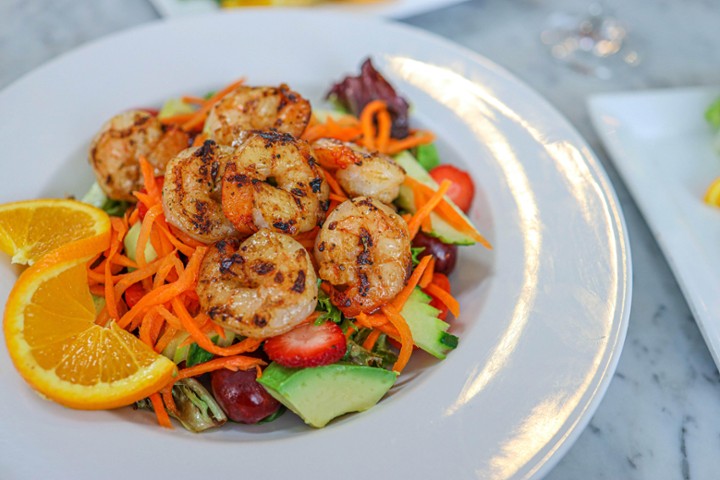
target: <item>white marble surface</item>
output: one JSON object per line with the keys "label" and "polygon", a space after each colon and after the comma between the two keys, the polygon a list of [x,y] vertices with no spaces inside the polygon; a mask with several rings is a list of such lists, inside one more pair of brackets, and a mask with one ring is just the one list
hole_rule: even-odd
{"label": "white marble surface", "polygon": [[[552,0],[478,0],[404,20],[469,47],[503,66],[540,92],[574,124],[600,156],[614,184],[625,213],[633,257],[634,291],[628,338],[618,368],[605,397],[586,430],[547,478],[552,479],[720,479],[720,376],[664,258],[631,197],[604,152],[589,122],[585,100],[592,93],[633,89],[720,84],[720,2],[713,0],[607,0],[604,5],[627,23],[630,31],[630,47],[638,51],[641,61],[636,67],[619,67],[609,79],[602,80],[586,76],[553,59],[538,38],[550,13],[559,10],[582,11],[590,1]],[[147,0],[0,0],[0,89],[37,66],[74,47],[113,32],[157,19],[157,14]],[[2,112],[3,121],[11,121],[12,112]]]}

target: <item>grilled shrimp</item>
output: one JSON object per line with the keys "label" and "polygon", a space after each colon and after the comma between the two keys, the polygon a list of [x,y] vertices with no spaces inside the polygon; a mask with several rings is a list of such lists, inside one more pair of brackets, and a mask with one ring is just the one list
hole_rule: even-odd
{"label": "grilled shrimp", "polygon": [[293,91],[286,84],[282,84],[278,87],[258,87],[240,86],[233,92],[226,96],[211,109],[205,122],[204,131],[210,139],[215,139],[218,143],[229,145],[237,143],[245,131],[254,130],[274,130],[300,137],[309,122],[311,115],[311,104],[299,94]]}
{"label": "grilled shrimp", "polygon": [[264,338],[285,333],[304,321],[315,309],[317,302],[317,278],[308,252],[292,237],[266,229],[262,229],[241,243],[238,239],[223,240],[213,245],[204,258],[200,268],[198,284],[196,288],[201,308],[218,324],[241,335],[256,338]]}
{"label": "grilled shrimp", "polygon": [[331,212],[316,238],[314,253],[319,267],[318,276],[332,285],[331,300],[349,317],[370,312],[395,297],[405,285],[412,269],[411,242],[406,222],[387,205],[367,197],[356,197],[341,204]]}
{"label": "grilled shrimp", "polygon": [[92,141],[89,152],[89,160],[99,185],[109,198],[133,202],[137,201],[132,192],[142,189],[142,179],[138,159],[142,155],[154,166],[156,175],[162,175],[168,162],[179,152],[188,147],[189,141],[188,135],[177,127],[163,126],[157,118],[149,113],[141,110],[133,110],[116,115],[103,125]]}
{"label": "grilled shrimp", "polygon": [[337,170],[335,175],[339,184],[350,197],[367,196],[387,204],[391,203],[399,195],[399,189],[405,178],[405,171],[389,156],[376,152],[371,152],[364,148],[349,142],[343,142],[337,139],[323,138],[313,143],[314,152],[321,164],[335,166]]}
{"label": "grilled shrimp", "polygon": [[315,163],[311,149],[306,141],[295,139],[291,134],[275,132],[253,132],[238,150],[235,157],[228,165],[223,179],[222,202],[224,213],[242,234],[253,233],[261,227],[292,235],[310,230],[322,223],[328,207],[329,187]]}
{"label": "grilled shrimp", "polygon": [[221,202],[221,182],[227,163],[235,156],[235,150],[231,147],[219,145],[208,139],[202,146],[186,149],[176,156],[167,166],[163,188],[163,208],[167,221],[191,237],[203,243],[210,243],[238,234],[233,225],[223,214]]}

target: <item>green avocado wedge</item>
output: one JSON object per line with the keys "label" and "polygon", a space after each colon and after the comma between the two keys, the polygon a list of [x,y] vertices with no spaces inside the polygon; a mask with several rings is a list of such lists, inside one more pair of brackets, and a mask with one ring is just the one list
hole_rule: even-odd
{"label": "green avocado wedge", "polygon": [[364,411],[375,405],[387,392],[394,383],[398,373],[379,368],[338,363],[323,366],[307,368],[287,368],[272,362],[264,371],[258,382],[275,398],[303,419],[305,423],[313,427],[322,428],[333,419],[346,413]]}

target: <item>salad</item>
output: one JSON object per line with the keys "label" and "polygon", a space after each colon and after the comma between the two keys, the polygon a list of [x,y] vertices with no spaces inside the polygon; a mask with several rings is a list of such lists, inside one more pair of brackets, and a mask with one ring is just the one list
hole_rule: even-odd
{"label": "salad", "polygon": [[[78,358],[66,354],[81,333],[53,334],[64,342],[43,343],[42,356],[30,347],[29,325],[62,316],[45,308],[45,317],[17,305],[30,296],[12,292],[4,320],[8,349],[18,370],[38,391],[71,408],[110,408],[127,404],[154,411],[160,426],[172,427],[171,417],[196,433],[231,421],[249,424],[272,421],[289,408],[312,427],[321,427],[342,414],[370,409],[386,394],[418,349],[441,360],[459,344],[448,320],[461,314],[448,277],[455,267],[458,245],[488,244],[465,215],[472,205],[475,184],[465,171],[440,162],[432,133],[411,128],[408,103],[367,60],[358,76],[350,76],[330,87],[328,97],[335,108],[320,111],[288,86],[248,86],[242,79],[203,97],[189,96],[167,100],[160,110],[139,109],[122,112],[103,125],[90,144],[89,160],[97,181],[83,200],[106,212],[110,219],[94,218],[103,234],[93,233],[93,255],[81,254],[89,239],[54,247],[21,276],[15,290],[37,288],[35,278],[57,279],[71,270],[93,297],[93,331],[113,332],[133,359],[149,359],[130,375],[130,385],[98,391],[91,384],[102,384],[117,356],[109,346],[103,352],[104,369],[89,381]],[[68,395],[54,393],[46,376],[38,379],[27,365],[30,360],[55,375],[67,370],[62,380],[83,385]],[[87,350],[108,342],[100,333],[82,345]],[[86,364],[99,364],[97,354]],[[58,359],[51,369],[48,357]]]}

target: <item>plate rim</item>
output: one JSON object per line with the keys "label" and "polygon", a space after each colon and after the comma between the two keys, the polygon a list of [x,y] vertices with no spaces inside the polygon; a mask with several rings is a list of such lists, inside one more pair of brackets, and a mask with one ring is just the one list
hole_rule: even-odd
{"label": "plate rim", "polygon": [[[525,94],[529,94],[538,105],[555,116],[562,129],[573,134],[588,153],[584,158],[588,165],[592,167],[595,178],[601,182],[606,200],[617,208],[618,214],[615,238],[627,257],[624,266],[625,278],[632,278],[632,267],[630,247],[626,224],[617,195],[602,165],[585,140],[574,127],[551,103],[523,81],[505,69],[481,55],[447,39],[414,27],[375,17],[372,21],[378,24],[397,28],[423,36],[432,42],[438,42],[458,52],[468,59],[523,88]],[[622,347],[626,336],[632,295],[632,282],[626,281],[623,298],[616,309],[615,315],[618,320],[616,341],[611,349],[603,372],[589,401],[584,404],[583,412],[566,434],[532,474],[530,478],[536,478],[545,474],[559,461],[586,427],[601,401],[611,381],[622,351]],[[44,71],[56,64],[65,62],[68,56],[83,55],[85,51],[127,35],[133,35],[142,30],[159,28],[165,22],[190,22],[189,18],[155,21],[102,37],[63,54],[49,61],[16,79],[0,91],[0,104],[5,95],[34,75],[42,75]],[[210,13],[199,17],[210,17],[236,15],[247,15],[247,11],[242,13]],[[323,13],[323,16],[347,18],[347,15],[340,13]],[[306,13],[292,12],[293,15],[302,15]]]}

